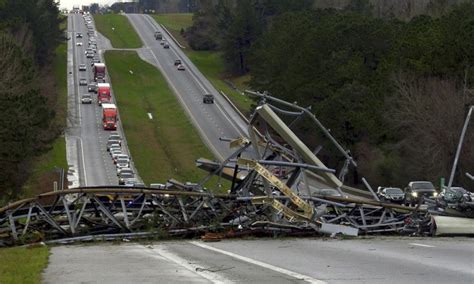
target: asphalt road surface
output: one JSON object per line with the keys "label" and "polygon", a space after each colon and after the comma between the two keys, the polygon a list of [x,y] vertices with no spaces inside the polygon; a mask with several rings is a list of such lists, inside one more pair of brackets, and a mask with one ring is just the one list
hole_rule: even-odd
{"label": "asphalt road surface", "polygon": [[[68,17],[68,27],[71,37],[72,48],[67,51],[72,52],[72,69],[73,88],[70,89],[68,94],[70,102],[68,106],[69,117],[68,130],[69,137],[75,138],[77,142],[67,146],[72,148],[77,147],[77,158],[80,186],[108,185],[117,185],[118,183],[115,166],[112,162],[110,155],[106,150],[106,142],[110,131],[104,130],[101,124],[102,114],[102,109],[97,103],[96,95],[92,93],[93,99],[93,104],[81,104],[80,99],[82,94],[88,93],[87,86],[79,86],[79,79],[87,79],[88,83],[93,81],[93,73],[89,58],[86,58],[85,51],[88,45],[88,41],[87,28],[82,15],[75,14]],[[79,64],[86,64],[87,71],[78,71]],[[102,53],[101,41],[98,41],[98,52]],[[75,38],[78,32],[83,33],[83,38]],[[125,141],[122,146],[124,152],[128,153]],[[82,46],[77,46],[78,41],[82,43]],[[121,133],[120,121],[118,132]],[[107,76],[106,81],[110,82]]]}
{"label": "asphalt road surface", "polygon": [[374,238],[358,240],[286,239],[244,240],[227,240],[215,243],[205,243],[197,241],[166,242],[145,244],[131,243],[84,246],[80,245],[72,246],[53,247],[51,251],[50,263],[43,276],[44,283],[213,283],[384,283],[474,283],[474,242],[467,238],[397,238]]}
{"label": "asphalt road surface", "polygon": [[[126,14],[128,18],[144,43],[144,48],[138,50],[140,57],[157,67],[164,76],[186,111],[191,120],[212,152],[218,159],[223,160],[229,156],[234,150],[229,149],[228,143],[220,141],[219,138],[223,137],[228,138],[234,138],[246,136],[247,125],[237,113],[193,64],[176,44],[169,36],[150,16],[141,14]],[[160,40],[155,40],[154,35],[155,31],[161,31],[165,40],[169,43],[170,48],[166,49],[160,44]],[[205,93],[213,94],[215,98],[215,104],[204,104],[202,98]],[[178,71],[174,63],[176,59],[180,59],[183,63],[186,69],[185,71]]]}

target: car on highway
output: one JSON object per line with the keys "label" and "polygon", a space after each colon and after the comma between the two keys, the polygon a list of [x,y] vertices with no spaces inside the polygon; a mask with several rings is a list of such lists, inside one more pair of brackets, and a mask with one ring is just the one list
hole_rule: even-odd
{"label": "car on highway", "polygon": [[203,103],[206,104],[213,104],[214,102],[214,96],[211,94],[205,94],[203,97]]}
{"label": "car on highway", "polygon": [[435,198],[439,195],[432,183],[428,181],[411,181],[408,185],[404,190],[405,194],[405,198],[404,202],[405,204],[414,206],[425,198]]}
{"label": "car on highway", "polygon": [[81,103],[84,104],[92,104],[92,97],[91,95],[87,93],[88,94],[82,94],[81,99]]}
{"label": "car on highway", "polygon": [[100,59],[93,57],[95,58],[91,59],[91,64],[90,65],[92,66],[96,63],[101,63]]}
{"label": "car on highway", "polygon": [[393,187],[378,187],[377,194],[381,202],[390,202],[402,204],[404,202],[405,198],[405,194],[401,188]]}
{"label": "car on highway", "polygon": [[78,42],[77,41],[76,46],[82,46],[84,44],[82,42]]}
{"label": "car on highway", "polygon": [[83,38],[83,37],[82,33],[76,33],[76,38]]}
{"label": "car on highway", "polygon": [[129,187],[144,187],[146,186],[142,183],[136,178],[129,178],[131,179],[126,179],[123,185]]}
{"label": "car on highway", "polygon": [[118,177],[119,179],[119,185],[124,185],[126,181],[130,179],[135,178],[134,174],[129,172],[123,172],[121,173],[120,173]]}
{"label": "car on highway", "polygon": [[79,85],[82,86],[86,86],[88,83],[87,79],[83,78],[82,77],[79,81]]}
{"label": "car on highway", "polygon": [[107,151],[110,151],[111,148],[116,147],[120,147],[120,141],[118,140],[108,140],[107,145],[106,143],[106,147]]}
{"label": "car on highway", "polygon": [[155,189],[163,189],[163,190],[167,188],[166,184],[158,183],[151,183],[149,187]]}
{"label": "car on highway", "polygon": [[96,93],[97,91],[97,84],[94,82],[90,83],[88,85],[88,90],[89,92],[93,92]]}
{"label": "car on highway", "polygon": [[116,161],[116,166],[117,170],[124,168],[129,168],[130,164],[130,163],[129,159],[121,159],[117,158]]}
{"label": "car on highway", "polygon": [[110,152],[112,160],[113,160],[117,157],[116,156],[123,154],[122,150],[118,148],[111,148],[111,151]]}
{"label": "car on highway", "polygon": [[169,49],[170,47],[168,43],[167,42],[163,44],[163,48],[165,49]]}
{"label": "car on highway", "polygon": [[185,66],[181,64],[177,66],[177,70],[181,71],[185,71]]}
{"label": "car on highway", "polygon": [[93,58],[95,54],[93,51],[91,52],[87,52],[86,55],[87,58]]}
{"label": "car on highway", "polygon": [[129,163],[130,160],[128,156],[129,155],[123,154],[116,156],[114,160],[113,159],[114,164],[116,164],[119,158],[120,159],[128,160]]}
{"label": "car on highway", "polygon": [[176,59],[174,62],[174,65],[177,66],[182,64],[182,63],[180,59]]}
{"label": "car on highway", "polygon": [[163,39],[160,41],[160,45],[164,45],[166,42],[167,41]]}
{"label": "car on highway", "polygon": [[109,135],[108,140],[109,141],[114,140],[119,141],[119,144],[121,144],[121,140],[122,140],[121,136],[117,133],[113,133]]}
{"label": "car on highway", "polygon": [[129,173],[134,174],[133,170],[130,168],[117,168],[117,176],[120,176],[121,173]]}
{"label": "car on highway", "polygon": [[86,65],[87,64],[79,64],[79,71],[86,71],[87,70]]}
{"label": "car on highway", "polygon": [[161,40],[162,39],[162,35],[160,31],[155,31],[154,36],[156,40]]}

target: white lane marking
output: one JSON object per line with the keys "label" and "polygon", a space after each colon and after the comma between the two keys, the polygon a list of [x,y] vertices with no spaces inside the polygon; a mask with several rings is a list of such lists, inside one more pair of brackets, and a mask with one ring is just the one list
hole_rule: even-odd
{"label": "white lane marking", "polygon": [[150,247],[149,249],[145,248],[145,249],[156,253],[159,255],[151,254],[152,257],[159,258],[164,258],[175,263],[196,274],[197,274],[213,283],[233,283],[235,282],[227,278],[216,273],[212,273],[207,271],[202,271],[202,267],[199,266],[193,263],[191,263],[187,260],[182,258],[171,252],[161,247]]}
{"label": "white lane marking", "polygon": [[[215,103],[215,105],[222,115],[222,117],[228,121],[230,126],[240,135],[246,135],[245,131],[243,131],[234,124],[235,122],[231,121],[227,112],[218,104],[220,103]],[[204,81],[202,83],[198,76],[192,68],[191,64],[195,65],[191,61],[190,65],[188,75],[189,73],[193,80],[204,93],[210,92],[204,85]],[[173,54],[174,54],[175,58],[180,58],[184,60],[185,56],[187,59],[187,57],[181,49],[176,49],[173,45],[170,49]],[[144,16],[152,27],[157,28],[158,24],[155,20],[148,15],[144,15]],[[220,95],[216,88],[210,83],[211,88],[217,92]],[[202,74],[200,74],[205,81],[207,78]],[[194,66],[198,72],[200,72],[198,68]],[[172,41],[167,40],[171,43]]]}
{"label": "white lane marking", "polygon": [[190,243],[199,247],[220,253],[237,259],[248,263],[272,270],[276,272],[290,276],[297,279],[306,281],[306,282],[318,284],[325,284],[326,282],[315,278],[292,271],[282,268],[266,263],[262,262],[246,257],[236,254],[223,250],[212,247],[195,241],[191,241]]}
{"label": "white lane marking", "polygon": [[428,245],[424,244],[414,243],[409,243],[410,245],[423,247],[434,248],[435,246]]}
{"label": "white lane marking", "polygon": [[79,142],[80,140],[81,148],[82,170],[83,171],[84,179],[84,186],[87,186],[87,176],[85,168],[86,167],[85,165],[83,141],[81,137],[77,136],[70,136],[76,138]]}
{"label": "white lane marking", "polygon": [[[188,115],[200,134],[201,138],[206,141],[205,142],[210,149],[215,155],[219,160],[224,160],[223,156],[219,152],[214,146],[211,142],[209,138],[201,127],[186,103],[182,95],[176,88],[160,62],[153,51],[151,47],[146,43],[145,38],[142,34],[137,28],[135,28],[139,35],[142,39],[144,46],[143,50],[148,50],[152,56],[157,65],[159,70],[167,82],[176,95],[181,105],[185,108]],[[135,21],[130,21],[133,27],[135,27]]]}

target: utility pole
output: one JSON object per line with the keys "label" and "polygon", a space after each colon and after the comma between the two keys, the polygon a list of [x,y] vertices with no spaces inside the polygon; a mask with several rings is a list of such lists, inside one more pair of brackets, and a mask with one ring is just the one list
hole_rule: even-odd
{"label": "utility pole", "polygon": [[462,148],[462,146],[467,128],[474,108],[474,106],[470,106],[468,113],[465,120],[460,139],[458,145],[453,165],[451,172],[450,178],[448,184],[448,189],[450,189],[451,188],[458,162],[460,153]]}

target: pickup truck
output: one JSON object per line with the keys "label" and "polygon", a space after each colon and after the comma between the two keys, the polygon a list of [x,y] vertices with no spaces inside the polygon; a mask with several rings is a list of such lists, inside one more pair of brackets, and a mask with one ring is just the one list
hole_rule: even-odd
{"label": "pickup truck", "polygon": [[428,181],[411,181],[405,189],[405,204],[414,206],[423,198],[435,198],[439,195],[432,183]]}

